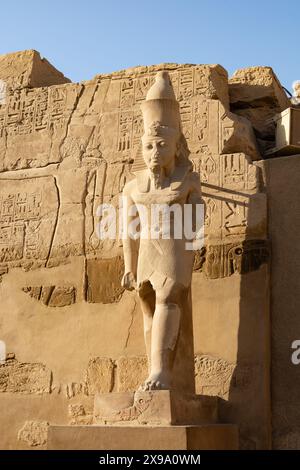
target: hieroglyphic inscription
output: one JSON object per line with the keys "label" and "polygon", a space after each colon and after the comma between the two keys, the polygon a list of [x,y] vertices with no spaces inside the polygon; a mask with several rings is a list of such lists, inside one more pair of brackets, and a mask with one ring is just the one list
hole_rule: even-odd
{"label": "hieroglyphic inscription", "polygon": [[180,102],[180,111],[181,117],[182,131],[187,141],[191,140],[193,127],[192,124],[192,104],[189,100],[185,100]]}
{"label": "hieroglyphic inscription", "polygon": [[218,156],[213,156],[209,154],[204,154],[201,158],[200,168],[201,180],[206,183],[209,183],[215,185],[219,185],[219,160]]}
{"label": "hieroglyphic inscription", "polygon": [[63,86],[55,86],[53,87],[30,89],[26,88],[22,89],[17,89],[8,93],[6,105],[1,107],[0,114],[0,137],[4,136],[4,131],[8,135],[22,135],[44,130],[56,129],[65,126],[67,118],[66,113],[68,111],[67,102],[67,88]]}
{"label": "hieroglyphic inscription", "polygon": [[195,71],[194,76],[194,93],[198,95],[202,95],[206,93],[207,87],[207,73],[201,68],[199,68]]}
{"label": "hieroglyphic inscription", "polygon": [[154,79],[154,76],[144,76],[144,77],[136,79],[135,84],[135,91],[134,95],[135,97],[135,101],[139,101],[145,99],[148,90],[153,83]]}
{"label": "hieroglyphic inscription", "polygon": [[258,189],[258,168],[253,164],[249,163],[244,153],[236,153],[221,155],[215,155],[202,153],[200,167],[201,180],[205,183],[207,183],[211,190],[219,191],[223,188],[229,188],[233,191],[237,190],[254,191]]}
{"label": "hieroglyphic inscription", "polygon": [[237,159],[234,153],[230,155],[224,155],[224,159],[222,159],[223,179],[224,183],[235,186],[245,182],[244,181],[245,163],[245,159],[240,158],[240,154]]}
{"label": "hieroglyphic inscription", "polygon": [[192,135],[192,103],[190,99],[193,95],[193,76],[194,72],[193,69],[187,69],[179,72],[179,78],[178,99],[180,107],[182,130],[184,135],[187,140],[191,139]]}
{"label": "hieroglyphic inscription", "polygon": [[247,227],[247,218],[248,214],[247,207],[247,201],[234,199],[231,201],[225,201],[222,207],[222,225],[223,235],[225,236],[245,234]]}
{"label": "hieroglyphic inscription", "polygon": [[[45,259],[48,253],[57,214],[58,206],[57,194],[52,177],[46,177],[41,180],[27,179],[14,180],[4,179],[0,181],[0,262],[8,262],[20,260],[39,259]],[[43,196],[47,193],[47,197]]]}
{"label": "hieroglyphic inscription", "polygon": [[196,253],[194,265],[194,271],[203,272],[207,278],[214,279],[227,277],[235,273],[244,274],[258,269],[263,264],[268,262],[270,253],[269,252],[269,246],[267,240],[246,240],[239,243],[230,243],[214,245],[209,244]]}
{"label": "hieroglyphic inscription", "polygon": [[5,196],[0,196],[0,257],[1,261],[9,261],[13,259],[21,259],[23,256],[27,257],[36,256],[39,237],[39,231],[38,233],[41,202],[42,197],[41,192],[27,193],[21,193],[9,194]]}
{"label": "hieroglyphic inscription", "polygon": [[47,111],[48,107],[48,94],[47,90],[43,89],[37,94],[36,99],[36,107],[34,117],[34,122],[35,130],[39,131],[40,130],[46,129],[48,124],[48,115]]}
{"label": "hieroglyphic inscription", "polygon": [[192,97],[194,93],[194,69],[189,68],[185,70],[181,70],[179,73],[179,83],[178,100],[185,100]]}
{"label": "hieroglyphic inscription", "polygon": [[[177,71],[170,71],[170,77],[175,94],[180,106],[180,109],[183,133],[188,142],[194,141],[203,145],[207,145],[207,106],[204,95],[207,88],[207,77],[200,69],[190,68]],[[120,107],[118,129],[117,150],[121,152],[126,152],[131,151],[137,148],[139,139],[143,131],[140,109],[140,102],[145,99],[148,90],[153,83],[155,74],[135,78],[129,78],[123,79],[120,83],[120,94],[119,103]],[[135,127],[139,129],[135,133]]]}
{"label": "hieroglyphic inscription", "polygon": [[205,201],[205,206],[206,204],[205,211],[205,229],[209,229],[211,226],[213,218],[217,208],[217,205],[213,198],[207,198]]}
{"label": "hieroglyphic inscription", "polygon": [[136,114],[132,111],[124,111],[120,113],[119,123],[118,146],[118,151],[128,151],[133,148],[134,150],[139,146],[141,142],[141,138],[143,134],[143,121],[142,116],[138,111]]}
{"label": "hieroglyphic inscription", "polygon": [[142,115],[140,114],[136,115],[135,115],[133,119],[132,137],[133,143],[133,147],[136,148],[141,144],[141,139],[144,131],[143,120]]}
{"label": "hieroglyphic inscription", "polygon": [[[220,155],[215,155],[203,153],[200,159],[200,166],[199,170],[202,183],[202,190],[206,205],[206,210],[205,225],[206,235],[214,234],[215,238],[225,239],[238,236],[244,236],[248,233],[250,200],[258,191],[258,168],[249,162],[244,154],[239,153]],[[265,217],[265,214],[261,213],[261,218]],[[258,206],[257,210],[261,211]]]}
{"label": "hieroglyphic inscription", "polygon": [[120,108],[118,130],[117,149],[121,152],[126,152],[137,148],[140,144],[140,140],[143,133],[143,122],[139,104],[133,109],[134,104],[138,103],[146,97],[147,92],[154,80],[154,76],[146,76],[135,79],[129,78],[122,81],[120,87]]}
{"label": "hieroglyphic inscription", "polygon": [[[237,146],[243,148],[240,144],[243,139],[243,123],[236,120],[225,108],[223,103],[215,98],[214,86],[211,80],[210,69],[204,66],[180,68],[169,72],[174,91],[180,107],[182,130],[184,136],[187,141],[193,163],[197,162],[197,166],[203,186],[203,195],[207,206],[205,222],[206,233],[214,239],[230,240],[248,236],[248,224],[250,201],[255,194],[259,192],[258,169],[245,154],[251,146],[250,133],[246,140],[245,147],[245,153],[230,153],[230,147],[234,148],[236,138]],[[132,171],[137,172],[145,167],[141,151],[141,139],[143,132],[143,124],[140,108],[141,101],[145,98],[148,90],[154,78],[154,74],[150,73],[143,76],[125,78],[120,81],[119,120],[117,147],[118,152],[127,154],[121,157],[134,161]],[[259,227],[260,221],[256,218],[253,226]],[[262,218],[264,217],[262,207],[257,206]],[[223,143],[228,143],[228,153]],[[225,153],[220,155],[222,149]]]}
{"label": "hieroglyphic inscription", "polygon": [[193,103],[193,116],[192,120],[193,126],[193,140],[198,144],[203,145],[207,145],[208,135],[208,128],[207,107],[207,103],[201,99],[197,98]]}
{"label": "hieroglyphic inscription", "polygon": [[120,106],[125,108],[127,107],[131,107],[134,103],[134,82],[132,78],[131,78],[123,80],[121,85],[121,89]]}
{"label": "hieroglyphic inscription", "polygon": [[131,148],[132,144],[132,138],[133,116],[133,111],[126,111],[128,112],[123,111],[125,112],[121,112],[119,120],[119,127],[118,146],[118,150],[121,151],[127,151]]}

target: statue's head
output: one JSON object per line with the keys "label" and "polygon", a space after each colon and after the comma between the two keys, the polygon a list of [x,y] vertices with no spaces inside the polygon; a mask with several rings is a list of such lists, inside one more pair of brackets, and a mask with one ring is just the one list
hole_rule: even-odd
{"label": "statue's head", "polygon": [[294,82],[293,85],[294,96],[297,98],[300,98],[300,81],[298,80]]}
{"label": "statue's head", "polygon": [[158,72],[155,82],[149,90],[145,102],[141,105],[144,122],[144,133],[142,140],[143,157],[147,166],[152,172],[159,168],[168,168],[179,160],[182,144],[182,135],[180,121],[179,105],[177,101],[167,72]]}
{"label": "statue's head", "polygon": [[179,136],[175,129],[163,125],[158,121],[156,121],[148,128],[142,138],[143,157],[147,166],[151,170],[155,170],[157,167],[162,168],[167,168],[172,165],[178,152],[179,144]]}

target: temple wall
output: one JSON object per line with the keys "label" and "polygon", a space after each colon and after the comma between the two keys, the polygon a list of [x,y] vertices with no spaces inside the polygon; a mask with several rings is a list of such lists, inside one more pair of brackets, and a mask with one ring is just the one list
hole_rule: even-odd
{"label": "temple wall", "polygon": [[262,163],[266,170],[269,211],[268,215],[272,254],[271,261],[271,304],[272,320],[271,324],[272,384],[272,415],[273,447],[277,449],[299,449],[300,445],[299,422],[299,365],[292,363],[292,354],[296,350],[292,348],[292,343],[300,338],[300,325],[299,320],[300,302],[299,293],[300,251],[298,238],[300,227],[299,202],[300,198],[300,158],[298,154],[294,156],[271,159]]}
{"label": "temple wall", "polygon": [[[55,82],[38,88],[30,79],[30,71],[38,69],[22,64],[22,77],[26,76],[26,83],[20,83],[17,72],[8,86],[7,101],[0,106],[0,303],[0,338],[7,346],[7,359],[0,367],[0,427],[8,430],[0,436],[0,448],[46,448],[47,424],[90,423],[94,392],[135,390],[147,373],[141,311],[134,293],[124,292],[120,285],[123,267],[121,240],[99,240],[96,229],[99,222],[96,209],[103,202],[118,206],[119,196],[124,186],[143,166],[140,143],[143,130],[140,106],[158,70],[168,70],[180,107],[183,130],[195,170],[199,172],[206,206],[205,247],[196,254],[192,285],[196,392],[220,397],[220,420],[239,424],[241,448],[259,449],[271,446],[269,265],[270,255],[267,223],[268,183],[264,166],[261,162],[262,151],[274,137],[274,128],[264,126],[264,116],[270,117],[287,106],[285,94],[271,69],[263,67],[241,70],[229,81],[225,70],[219,65],[185,65],[169,64],[131,69],[101,76],[80,84]],[[9,76],[6,65],[2,78]]]}

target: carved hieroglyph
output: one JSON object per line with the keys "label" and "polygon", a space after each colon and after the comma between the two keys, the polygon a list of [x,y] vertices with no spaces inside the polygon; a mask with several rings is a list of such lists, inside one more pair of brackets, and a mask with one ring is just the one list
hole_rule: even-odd
{"label": "carved hieroglyph", "polygon": [[51,246],[57,222],[59,204],[57,191],[53,177],[48,176],[43,178],[1,179],[0,196],[0,262],[8,265],[17,266],[33,263],[45,263],[49,256]]}

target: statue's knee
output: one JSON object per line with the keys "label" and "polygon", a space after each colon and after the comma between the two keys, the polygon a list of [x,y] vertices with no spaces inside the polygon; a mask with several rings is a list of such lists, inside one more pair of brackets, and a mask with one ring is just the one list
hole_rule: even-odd
{"label": "statue's knee", "polygon": [[168,304],[179,304],[182,291],[181,287],[179,286],[175,286],[170,289],[162,290],[158,292],[156,292],[156,301],[157,303]]}

